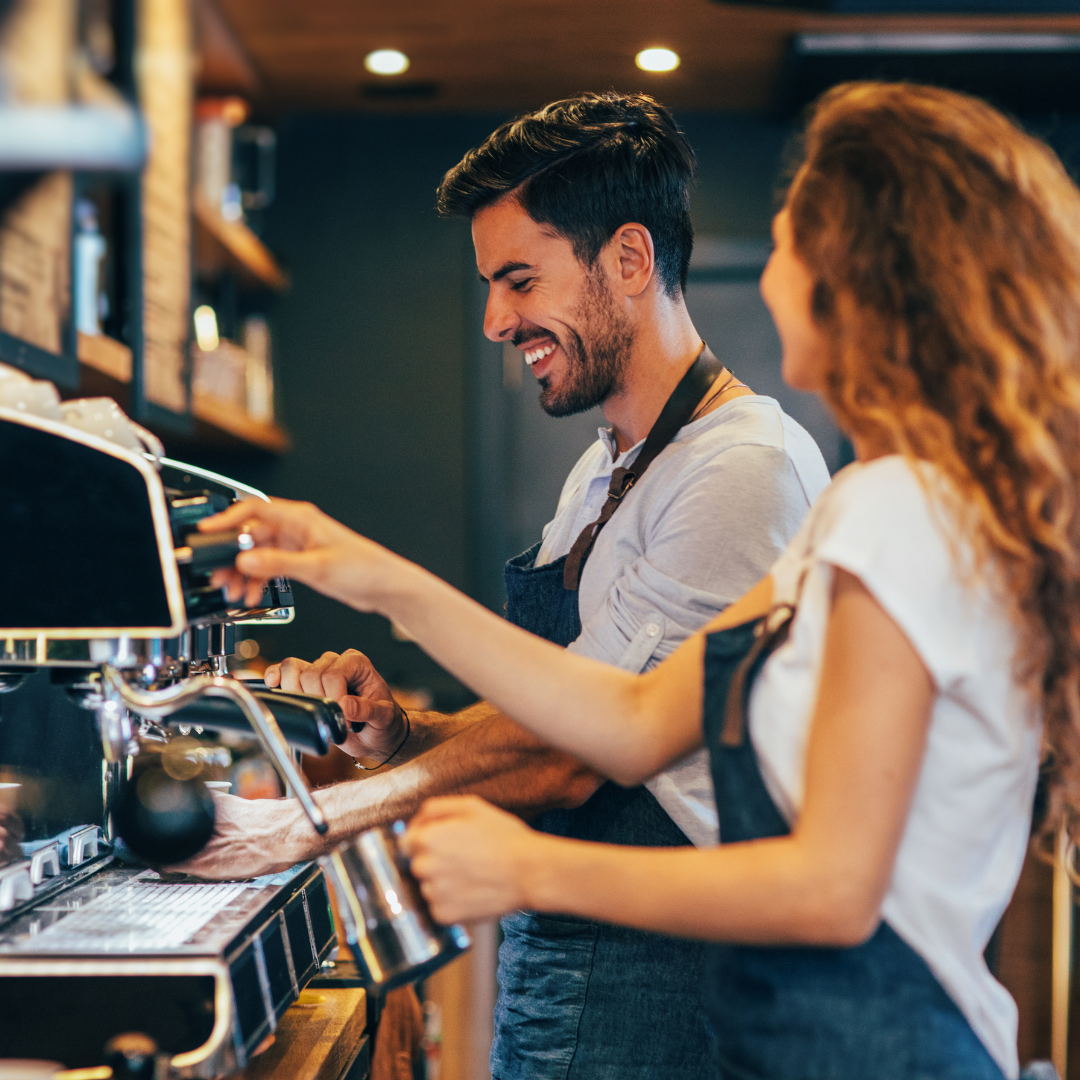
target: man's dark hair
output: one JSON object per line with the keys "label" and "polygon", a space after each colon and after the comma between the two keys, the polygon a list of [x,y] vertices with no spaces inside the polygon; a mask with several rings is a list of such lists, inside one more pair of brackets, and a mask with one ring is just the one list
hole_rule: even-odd
{"label": "man's dark hair", "polygon": [[446,174],[438,190],[437,206],[442,215],[471,217],[506,194],[520,189],[518,199],[535,222],[551,226],[571,243],[578,261],[590,266],[622,223],[638,221],[652,233],[657,276],[669,296],[685,289],[693,239],[688,200],[696,166],[695,154],[669,112],[647,94],[586,93],[555,103],[503,125]]}

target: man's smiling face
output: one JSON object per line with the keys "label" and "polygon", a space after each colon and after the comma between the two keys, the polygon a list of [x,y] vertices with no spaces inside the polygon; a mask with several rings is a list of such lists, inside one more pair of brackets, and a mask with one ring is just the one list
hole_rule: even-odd
{"label": "man's smiling face", "polygon": [[619,310],[600,259],[593,267],[586,267],[576,257],[569,241],[550,228],[534,221],[512,194],[477,212],[471,223],[479,273],[490,287],[485,317],[485,336],[496,342],[509,341],[522,351],[541,387],[540,404],[551,415],[564,416],[587,410],[618,391],[633,341],[633,326],[627,314]]}

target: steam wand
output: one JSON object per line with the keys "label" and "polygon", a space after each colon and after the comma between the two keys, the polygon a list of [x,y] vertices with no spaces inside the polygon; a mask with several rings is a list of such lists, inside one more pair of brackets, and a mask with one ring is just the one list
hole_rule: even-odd
{"label": "steam wand", "polygon": [[147,691],[130,686],[118,670],[106,663],[101,669],[103,680],[131,712],[154,719],[162,719],[202,697],[223,697],[233,700],[241,709],[249,721],[264,751],[270,758],[281,778],[296,795],[317,833],[323,836],[328,830],[328,824],[321,810],[315,802],[291,755],[288,745],[271,711],[238,680],[218,676],[200,675],[161,690]]}

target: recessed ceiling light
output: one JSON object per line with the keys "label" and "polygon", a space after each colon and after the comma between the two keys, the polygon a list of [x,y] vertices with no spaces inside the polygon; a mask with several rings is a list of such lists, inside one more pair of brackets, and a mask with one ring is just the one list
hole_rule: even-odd
{"label": "recessed ceiling light", "polygon": [[680,56],[668,48],[649,48],[639,52],[635,58],[636,65],[643,70],[653,72],[664,72],[671,71],[678,67],[681,61]]}
{"label": "recessed ceiling light", "polygon": [[375,74],[388,76],[400,74],[406,71],[410,65],[410,60],[404,53],[395,49],[380,49],[369,53],[365,56],[364,65],[368,71]]}

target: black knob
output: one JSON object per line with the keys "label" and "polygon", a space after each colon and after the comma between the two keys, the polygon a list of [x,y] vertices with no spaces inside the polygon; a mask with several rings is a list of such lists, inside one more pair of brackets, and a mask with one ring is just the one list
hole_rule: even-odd
{"label": "black knob", "polygon": [[154,1080],[156,1059],[158,1048],[153,1039],[141,1033],[125,1033],[113,1037],[106,1044],[104,1050],[104,1064],[111,1067],[113,1080]]}
{"label": "black knob", "polygon": [[209,573],[217,568],[231,566],[239,552],[250,549],[253,545],[251,535],[235,530],[209,533],[191,532],[184,538],[190,556],[185,553],[184,558],[188,559],[191,571],[195,574]]}
{"label": "black knob", "polygon": [[171,865],[191,857],[203,848],[212,834],[215,817],[213,799],[201,779],[178,780],[170,776],[161,767],[153,766],[144,770],[135,781],[126,785],[114,811],[113,820],[118,835],[136,855],[156,865]]}

